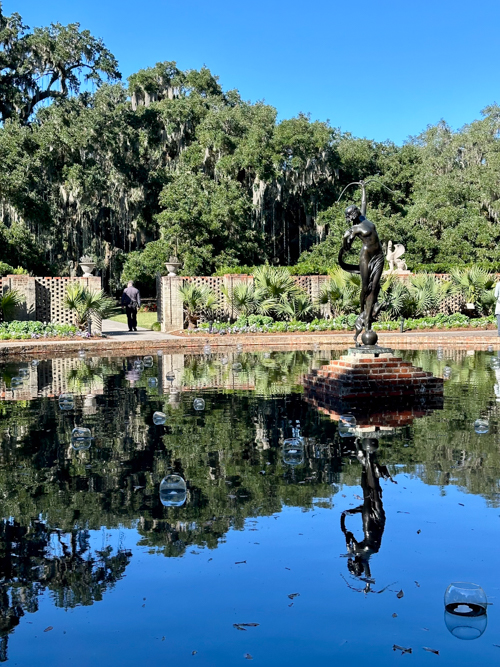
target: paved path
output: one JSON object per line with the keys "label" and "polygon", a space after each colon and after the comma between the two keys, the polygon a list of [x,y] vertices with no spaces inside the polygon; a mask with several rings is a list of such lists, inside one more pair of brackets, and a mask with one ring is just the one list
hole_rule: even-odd
{"label": "paved path", "polygon": [[137,332],[129,332],[127,324],[108,319],[102,320],[102,333],[111,338],[116,338],[122,341],[142,340],[146,341],[161,340],[182,340],[180,337],[165,333],[153,331],[139,326]]}

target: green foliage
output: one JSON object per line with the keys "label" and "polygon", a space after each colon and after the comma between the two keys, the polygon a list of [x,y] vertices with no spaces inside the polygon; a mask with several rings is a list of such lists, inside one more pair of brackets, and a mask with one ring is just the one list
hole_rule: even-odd
{"label": "green foliage", "polygon": [[76,327],[68,324],[44,323],[36,321],[19,321],[15,320],[10,322],[4,322],[0,324],[0,340],[19,339],[27,339],[43,337],[70,336],[76,334]]}
{"label": "green foliage", "polygon": [[451,276],[454,291],[462,296],[465,302],[470,303],[474,303],[478,311],[486,313],[490,311],[496,300],[494,296],[494,287],[496,280],[495,276],[487,271],[479,267],[474,267],[464,270],[458,268],[452,269]]}
{"label": "green foliage", "polygon": [[360,276],[351,274],[338,267],[337,269],[332,272],[329,280],[322,285],[318,299],[318,306],[328,305],[334,318],[342,314],[351,313],[359,310],[360,304]]}
{"label": "green foliage", "polygon": [[8,320],[13,317],[17,308],[23,303],[24,299],[22,295],[18,291],[10,289],[6,292],[0,297],[0,314],[3,320]]}
{"label": "green foliage", "polygon": [[108,317],[114,310],[115,306],[114,300],[108,298],[102,290],[93,290],[86,287],[79,283],[69,283],[66,288],[66,292],[64,300],[64,307],[68,309],[74,313],[76,326],[81,329],[85,329],[93,316],[104,318]]}
{"label": "green foliage", "polygon": [[158,240],[148,243],[142,251],[133,251],[127,254],[123,267],[120,279],[121,285],[126,285],[128,281],[132,280],[143,296],[156,295],[156,274],[166,275],[166,271],[165,264],[168,260],[171,254],[169,244],[163,239]]}
{"label": "green foliage", "polygon": [[204,315],[211,319],[217,307],[217,299],[213,291],[205,285],[199,286],[194,283],[189,282],[179,287],[179,292],[182,298],[184,306],[184,310],[189,330],[195,327],[199,318]]}
{"label": "green foliage", "polygon": [[96,39],[86,30],[81,32],[77,23],[64,26],[57,23],[45,28],[37,28],[32,32],[28,32],[28,26],[24,25],[20,15],[16,13],[9,17],[3,14],[0,5],[0,60],[1,64],[0,87],[0,119],[4,122],[9,119],[15,118],[26,124],[37,106],[46,100],[60,100],[79,90],[82,79],[98,85],[102,83],[101,74],[113,79],[120,78],[116,60],[103,44],[102,40]]}

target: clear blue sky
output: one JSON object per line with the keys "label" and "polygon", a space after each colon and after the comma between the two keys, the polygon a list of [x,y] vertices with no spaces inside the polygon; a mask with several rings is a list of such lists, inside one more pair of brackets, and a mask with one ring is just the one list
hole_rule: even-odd
{"label": "clear blue sky", "polygon": [[456,128],[479,117],[482,108],[500,99],[499,52],[500,0],[380,0],[349,2],[334,0],[277,0],[237,2],[226,0],[187,0],[174,2],[163,0],[87,0],[80,2],[65,0],[3,0],[5,15],[17,10],[31,27],[57,22],[78,22],[104,41],[117,58],[124,78],[137,70],[164,60],[175,60],[181,69],[200,68],[204,63],[217,76],[225,89],[238,88],[243,98],[253,101],[263,100],[276,107],[280,118],[292,117],[301,111],[310,113],[313,119],[328,120],[335,126],[359,136],[400,143],[443,118]]}

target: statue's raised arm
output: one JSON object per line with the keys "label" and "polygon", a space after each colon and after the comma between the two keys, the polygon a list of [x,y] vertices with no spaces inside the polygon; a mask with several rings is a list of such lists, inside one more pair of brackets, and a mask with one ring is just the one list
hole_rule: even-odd
{"label": "statue's raised arm", "polygon": [[[352,226],[344,235],[341,249],[339,253],[339,266],[350,273],[359,273],[361,277],[361,291],[360,300],[361,312],[355,324],[356,331],[354,339],[358,347],[358,337],[364,327],[365,331],[362,336],[363,343],[367,345],[374,345],[377,340],[377,335],[371,328],[373,320],[377,317],[381,307],[377,302],[380,289],[380,280],[384,265],[384,253],[374,223],[365,218],[357,206],[351,205],[345,211],[346,219]],[[359,265],[350,264],[343,261],[343,254],[350,250],[353,242],[358,237],[363,243],[360,253]]]}

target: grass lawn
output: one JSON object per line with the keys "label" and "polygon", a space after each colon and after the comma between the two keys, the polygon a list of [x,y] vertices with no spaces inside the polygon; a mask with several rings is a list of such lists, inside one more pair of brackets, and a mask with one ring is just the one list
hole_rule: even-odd
{"label": "grass lawn", "polygon": [[[153,323],[157,322],[157,312],[137,312],[137,325],[142,328],[151,329]],[[127,318],[125,313],[121,313],[120,309],[116,309],[115,313],[108,319],[122,323],[127,324]]]}

